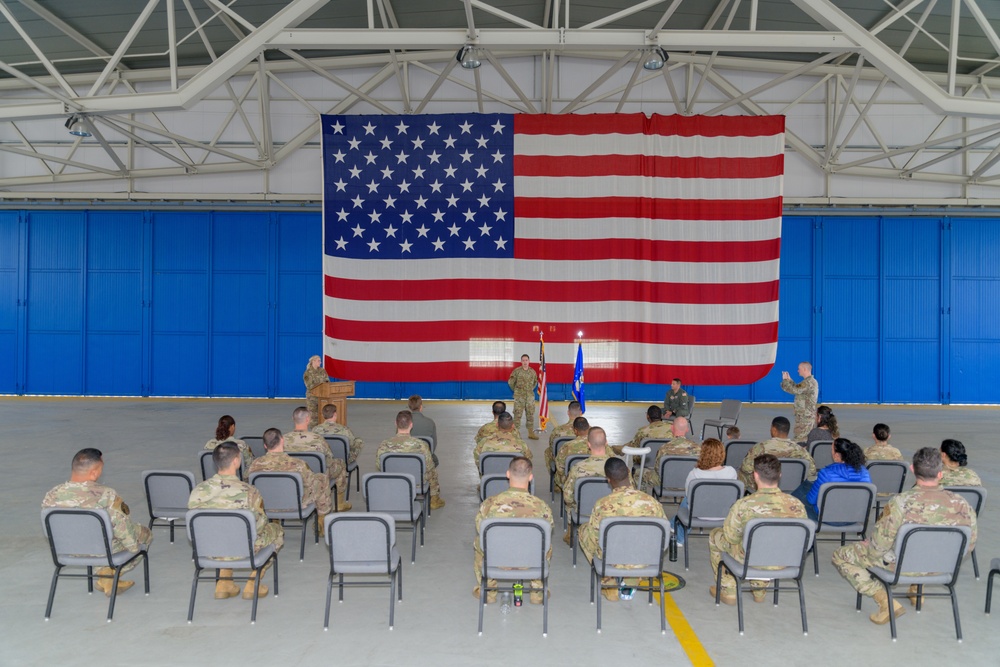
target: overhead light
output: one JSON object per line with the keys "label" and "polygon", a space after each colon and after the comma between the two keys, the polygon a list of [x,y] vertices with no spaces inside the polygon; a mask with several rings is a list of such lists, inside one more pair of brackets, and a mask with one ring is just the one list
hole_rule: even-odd
{"label": "overhead light", "polygon": [[461,47],[456,54],[456,60],[458,61],[462,68],[471,70],[474,69],[478,69],[481,65],[481,61],[477,54],[478,49],[468,44]]}
{"label": "overhead light", "polygon": [[662,69],[668,60],[668,56],[662,47],[657,46],[651,49],[643,64],[643,68],[650,71],[657,71]]}
{"label": "overhead light", "polygon": [[86,128],[80,117],[74,114],[69,117],[65,122],[65,126],[71,135],[85,138],[94,136]]}

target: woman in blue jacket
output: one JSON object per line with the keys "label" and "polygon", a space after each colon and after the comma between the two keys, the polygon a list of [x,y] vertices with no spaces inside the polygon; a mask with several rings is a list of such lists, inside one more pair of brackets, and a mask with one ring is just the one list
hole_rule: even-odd
{"label": "woman in blue jacket", "polygon": [[810,518],[818,521],[818,514],[817,501],[821,487],[824,483],[841,482],[858,482],[871,483],[871,478],[865,465],[866,461],[864,453],[860,446],[845,438],[838,438],[832,443],[834,463],[823,468],[818,473],[817,478],[813,483],[807,497],[806,509]]}

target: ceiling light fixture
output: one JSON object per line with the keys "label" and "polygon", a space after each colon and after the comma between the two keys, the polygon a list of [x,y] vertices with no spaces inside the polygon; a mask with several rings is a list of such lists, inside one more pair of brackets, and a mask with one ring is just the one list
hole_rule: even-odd
{"label": "ceiling light fixture", "polygon": [[668,56],[662,47],[657,46],[651,49],[643,64],[643,68],[650,71],[657,71],[662,69],[668,60]]}
{"label": "ceiling light fixture", "polygon": [[470,70],[477,69],[481,66],[481,61],[477,53],[478,49],[469,44],[465,44],[460,48],[456,54],[456,59],[462,68]]}
{"label": "ceiling light fixture", "polygon": [[71,135],[85,138],[94,136],[87,130],[80,116],[74,114],[67,119],[65,123],[66,128]]}

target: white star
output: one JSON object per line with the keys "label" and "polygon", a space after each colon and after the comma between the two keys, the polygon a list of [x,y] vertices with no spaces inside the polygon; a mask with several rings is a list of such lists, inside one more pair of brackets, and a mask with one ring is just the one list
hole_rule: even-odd
{"label": "white star", "polygon": [[457,224],[453,222],[452,226],[447,229],[450,231],[450,236],[458,236],[459,232],[459,228]]}
{"label": "white star", "polygon": [[452,194],[450,197],[446,198],[449,207],[457,206],[457,202],[460,200]]}
{"label": "white star", "polygon": [[485,137],[481,135],[476,141],[478,145],[478,148],[485,148],[487,145],[488,141]]}
{"label": "white star", "polygon": [[492,126],[491,126],[493,129],[495,134],[498,133],[502,132],[505,126],[501,124],[499,120],[497,120],[497,122]]}
{"label": "white star", "polygon": [[415,178],[422,178],[424,174],[425,170],[421,167],[418,166],[417,168],[413,169],[414,177]]}
{"label": "white star", "polygon": [[386,232],[387,237],[395,237],[395,234],[397,230],[394,226],[390,224],[390,225],[386,227],[384,231]]}
{"label": "white star", "polygon": [[445,147],[448,148],[454,148],[455,146],[456,139],[449,135],[447,139],[444,140]]}
{"label": "white star", "polygon": [[467,211],[463,213],[463,214],[468,222],[473,222],[474,220],[475,215],[473,211],[471,209],[467,209]]}
{"label": "white star", "polygon": [[440,129],[440,126],[435,123],[437,122],[432,122],[432,124],[427,126],[429,131],[429,134],[436,135],[438,134],[438,130]]}
{"label": "white star", "polygon": [[401,246],[401,252],[406,253],[406,252],[410,252],[410,250],[413,244],[406,240],[405,240],[400,244]]}
{"label": "white star", "polygon": [[497,221],[505,220],[506,216],[506,212],[502,209],[498,209],[498,210],[494,212]]}
{"label": "white star", "polygon": [[467,120],[466,122],[459,126],[462,130],[462,134],[469,133],[472,127],[472,125]]}
{"label": "white star", "polygon": [[399,125],[396,126],[397,131],[398,129],[398,134],[405,134],[408,128],[408,126],[401,120],[399,124]]}
{"label": "white star", "polygon": [[394,208],[394,206],[396,199],[391,196],[392,195],[387,195],[386,199],[383,200],[386,207],[387,208]]}
{"label": "white star", "polygon": [[366,185],[369,189],[369,193],[376,193],[378,189],[378,185],[379,185],[376,181],[372,180],[371,182]]}
{"label": "white star", "polygon": [[345,126],[343,125],[338,120],[330,126],[336,134],[342,134]]}
{"label": "white star", "polygon": [[414,215],[407,211],[404,211],[401,215],[401,219],[403,223],[410,223],[413,216]]}
{"label": "white star", "polygon": [[366,160],[368,164],[374,164],[376,161],[376,156],[370,151],[365,157]]}
{"label": "white star", "polygon": [[470,237],[463,241],[466,250],[472,250],[474,249],[475,241]]}
{"label": "white star", "polygon": [[462,189],[463,187],[463,192],[470,192],[473,185],[473,183],[467,179],[465,181],[461,183]]}
{"label": "white star", "polygon": [[418,150],[422,148],[423,147],[424,139],[423,139],[419,137],[411,141],[413,142],[414,149]]}
{"label": "white star", "polygon": [[378,242],[373,239],[373,240],[368,243],[371,252],[373,252],[378,251],[379,245],[380,247],[380,242]]}
{"label": "white star", "polygon": [[487,170],[488,171],[486,167],[482,165],[481,165],[477,168],[476,169],[477,177],[480,177],[485,178],[487,174]]}
{"label": "white star", "polygon": [[338,181],[333,183],[336,187],[338,192],[339,191],[345,191],[345,190],[347,183],[342,180],[343,179],[338,179]]}
{"label": "white star", "polygon": [[484,195],[479,198],[480,207],[487,207],[489,204],[490,198],[489,198]]}
{"label": "white star", "polygon": [[439,154],[435,151],[431,152],[433,153],[428,154],[428,157],[430,161],[430,163],[439,163],[440,154]]}
{"label": "white star", "polygon": [[361,142],[355,138],[353,138],[348,141],[351,150],[359,149],[359,146]]}
{"label": "white star", "polygon": [[445,171],[446,177],[454,177],[457,170],[458,169],[454,168],[451,164],[443,171]]}
{"label": "white star", "polygon": [[337,163],[343,163],[346,156],[343,152],[338,149],[338,151],[332,155]]}
{"label": "white star", "polygon": [[430,229],[426,228],[422,223],[421,227],[416,230],[418,233],[418,238],[421,237],[426,237],[429,230]]}
{"label": "white star", "polygon": [[405,163],[409,156],[403,152],[401,151],[400,153],[396,155],[397,161],[397,163]]}
{"label": "white star", "polygon": [[404,180],[397,184],[399,188],[401,193],[404,192],[409,192],[409,188],[410,184],[408,181]]}
{"label": "white star", "polygon": [[495,191],[499,191],[500,192],[504,191],[505,183],[498,179],[493,185],[494,185]]}
{"label": "white star", "polygon": [[353,178],[360,178],[360,175],[362,171],[361,169],[356,167],[353,167],[349,170],[351,174],[352,179]]}
{"label": "white star", "polygon": [[354,228],[352,228],[355,237],[359,237],[363,236],[363,228],[361,227],[359,223],[358,222]]}
{"label": "white star", "polygon": [[337,212],[338,218],[338,222],[341,221],[346,221],[348,216],[348,212],[342,207],[340,211]]}
{"label": "white star", "polygon": [[459,155],[462,157],[463,164],[465,162],[471,162],[471,158],[473,155],[466,150],[466,151]]}
{"label": "white star", "polygon": [[385,179],[389,179],[391,178],[393,173],[395,173],[389,167],[385,167],[381,172],[383,174],[383,178]]}
{"label": "white star", "polygon": [[438,209],[432,214],[434,218],[434,222],[443,222],[444,212],[440,211],[440,209]]}
{"label": "white star", "polygon": [[440,193],[443,184],[438,181],[437,182],[436,178],[434,182],[429,184],[429,185],[434,193]]}
{"label": "white star", "polygon": [[356,196],[352,201],[354,205],[354,208],[361,208],[363,203],[363,201],[360,195],[356,195]]}
{"label": "white star", "polygon": [[370,120],[367,125],[363,126],[363,129],[365,129],[366,134],[374,135],[374,130],[377,128],[372,124]]}
{"label": "white star", "polygon": [[498,239],[494,241],[496,243],[497,247],[498,250],[503,249],[505,249],[507,241],[501,237],[499,237]]}
{"label": "white star", "polygon": [[375,211],[373,211],[368,214],[372,223],[380,223],[380,216],[381,214]]}
{"label": "white star", "polygon": [[443,247],[445,243],[445,242],[440,239],[440,237],[439,236],[437,240],[432,242],[434,246],[435,251],[439,250],[443,251]]}
{"label": "white star", "polygon": [[504,159],[505,155],[499,152],[499,150],[491,156],[494,158],[494,163],[502,163],[503,159]]}
{"label": "white star", "polygon": [[426,208],[426,203],[428,200],[421,195],[419,195],[417,199],[415,201],[417,208]]}
{"label": "white star", "polygon": [[479,228],[482,236],[489,236],[490,232],[492,228],[485,223]]}
{"label": "white star", "polygon": [[341,250],[346,249],[347,242],[342,236],[337,240],[335,241],[338,250]]}
{"label": "white star", "polygon": [[384,137],[380,142],[383,148],[387,150],[390,149],[392,142],[388,137]]}

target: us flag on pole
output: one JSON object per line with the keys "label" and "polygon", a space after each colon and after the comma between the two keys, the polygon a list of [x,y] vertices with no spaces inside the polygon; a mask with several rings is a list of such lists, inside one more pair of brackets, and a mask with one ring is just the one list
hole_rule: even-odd
{"label": "us flag on pole", "polygon": [[547,375],[558,382],[572,381],[577,339],[586,347],[588,382],[668,383],[676,375],[689,384],[744,384],[762,378],[774,363],[777,342],[779,261],[784,133],[784,117],[690,117],[631,114],[553,115],[454,114],[397,116],[323,116],[325,366],[331,375],[365,381],[503,381],[541,329],[548,337]]}
{"label": "us flag on pole", "polygon": [[545,352],[544,334],[540,333],[539,370],[539,416],[540,430],[545,431],[550,420],[547,390],[547,374]]}

